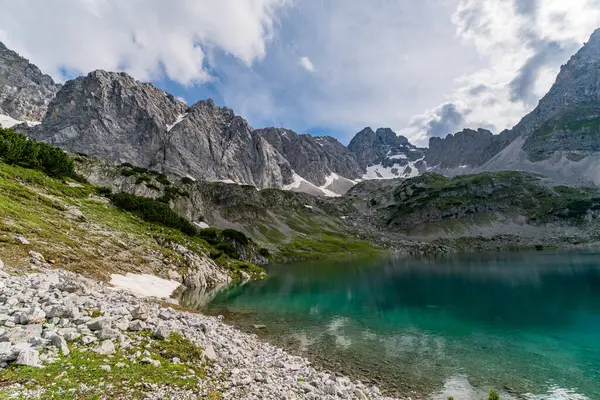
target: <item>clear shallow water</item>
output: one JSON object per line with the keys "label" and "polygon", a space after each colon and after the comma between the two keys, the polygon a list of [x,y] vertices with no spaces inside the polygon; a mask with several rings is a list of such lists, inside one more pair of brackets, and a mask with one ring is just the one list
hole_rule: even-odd
{"label": "clear shallow water", "polygon": [[[439,398],[454,394],[456,400],[476,398],[490,388],[498,389],[507,398],[562,399],[600,399],[600,254],[558,254],[537,253],[468,256],[439,260],[398,260],[313,263],[269,267],[268,279],[219,292],[205,307],[209,312],[225,314],[228,320],[243,328],[251,329],[252,324],[265,324],[267,329],[258,333],[269,340],[302,354],[327,367],[377,382],[381,387],[398,394]],[[190,304],[198,301],[191,293],[183,298]]]}

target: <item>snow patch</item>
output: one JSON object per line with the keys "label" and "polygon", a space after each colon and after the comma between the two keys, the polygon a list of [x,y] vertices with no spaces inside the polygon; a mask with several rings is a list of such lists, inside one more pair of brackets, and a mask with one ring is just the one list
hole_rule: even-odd
{"label": "snow patch", "polygon": [[205,222],[203,221],[199,222],[194,222],[194,223],[197,227],[201,229],[206,229],[211,227]]}
{"label": "snow patch", "polygon": [[180,283],[175,281],[163,279],[150,274],[137,274],[127,273],[126,275],[112,274],[111,277],[110,284],[116,288],[126,290],[143,297],[148,297],[169,298],[180,285]]}
{"label": "snow patch", "polygon": [[287,190],[298,189],[303,182],[310,184],[310,183],[303,178],[301,176],[294,172],[293,175],[293,182],[283,187],[283,190]]}
{"label": "snow patch", "polygon": [[41,124],[41,122],[35,121],[23,121],[17,120],[7,115],[1,115],[0,113],[0,128],[11,128],[14,126],[22,123],[25,122],[28,127],[32,127]]}
{"label": "snow patch", "polygon": [[318,188],[323,191],[327,197],[341,197],[341,195],[332,191],[328,189],[327,188],[331,186],[335,181],[340,179],[340,176],[334,173],[332,173],[326,177],[326,183]]}
{"label": "snow patch", "polygon": [[391,179],[395,179],[401,177],[399,174],[394,174],[391,169],[398,169],[398,167],[385,167],[381,164],[377,164],[367,168],[367,173],[363,175],[362,179],[368,180]]}
{"label": "snow patch", "polygon": [[294,172],[293,175],[293,182],[287,185],[283,186],[282,190],[288,190],[292,191],[295,189],[299,189],[302,187],[303,191],[307,191],[303,189],[315,189],[309,192],[320,192],[327,197],[340,197],[341,195],[332,191],[327,188],[337,179],[341,179],[338,175],[333,173],[326,177],[326,181],[324,185],[320,186],[317,186],[313,184]]}
{"label": "snow patch", "polygon": [[400,154],[396,155],[390,156],[387,158],[391,160],[398,159],[408,159],[408,157],[404,154]]}
{"label": "snow patch", "polygon": [[22,123],[22,121],[17,120],[7,115],[0,115],[0,127],[5,128],[10,128],[15,125]]}
{"label": "snow patch", "polygon": [[182,122],[185,118],[186,114],[182,114],[178,116],[176,120],[173,124],[167,126],[167,132],[169,132],[178,124]]}
{"label": "snow patch", "polygon": [[304,206],[308,209],[311,209],[312,211],[313,207],[314,206],[307,205]]}
{"label": "snow patch", "polygon": [[187,178],[193,181],[194,182],[195,182],[198,180],[192,176],[188,174],[187,176],[186,174],[186,178]]}
{"label": "snow patch", "polygon": [[[419,171],[415,164],[423,161],[424,157],[417,160],[409,162],[406,166],[395,166],[385,167],[381,164],[374,165],[367,168],[367,173],[363,175],[362,179],[367,180],[378,180],[402,178],[412,178],[419,175]],[[396,174],[391,170],[397,170]]]}

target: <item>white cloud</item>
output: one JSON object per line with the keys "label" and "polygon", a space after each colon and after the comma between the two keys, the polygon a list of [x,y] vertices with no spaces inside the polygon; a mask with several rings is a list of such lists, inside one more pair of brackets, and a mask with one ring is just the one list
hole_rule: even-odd
{"label": "white cloud", "polygon": [[164,76],[183,84],[200,83],[211,79],[207,66],[211,49],[217,48],[235,57],[248,66],[263,58],[266,52],[266,42],[271,38],[275,22],[275,12],[286,4],[286,0],[97,0],[0,0],[0,40],[10,47],[28,57],[46,72],[58,78],[65,69],[74,73],[86,73],[94,69],[123,70],[142,80],[160,79]]}
{"label": "white cloud", "polygon": [[[493,129],[495,133],[513,126],[537,105],[537,101],[550,89],[562,64],[583,44],[600,24],[600,4],[595,0],[574,0],[567,2],[560,0],[509,0],[461,0],[451,19],[457,28],[458,37],[467,44],[473,45],[482,58],[486,60],[488,65],[471,74],[463,74],[455,79],[455,89],[448,94],[444,103],[451,103],[465,116],[464,127]],[[430,121],[436,121],[441,105],[413,119],[401,133],[425,145],[430,134],[427,128]]]}
{"label": "white cloud", "polygon": [[311,60],[307,57],[301,57],[299,62],[301,67],[305,69],[306,71],[311,72],[315,72],[316,70]]}

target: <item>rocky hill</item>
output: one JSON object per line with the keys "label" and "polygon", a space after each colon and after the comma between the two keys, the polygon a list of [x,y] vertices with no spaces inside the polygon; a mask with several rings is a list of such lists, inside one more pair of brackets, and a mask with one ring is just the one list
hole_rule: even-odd
{"label": "rocky hill", "polygon": [[[301,178],[318,187],[324,192],[344,193],[356,183],[352,180],[362,178],[365,169],[360,166],[355,157],[348,149],[337,140],[329,136],[316,137],[306,134],[299,135],[288,129],[277,128],[255,129],[256,134],[268,141],[274,148],[288,160],[296,174]],[[302,181],[297,178],[298,184]]]}
{"label": "rocky hill", "polygon": [[[597,30],[580,50],[561,70],[549,93],[543,98],[533,112],[523,118],[513,129],[494,136],[480,130],[478,134],[473,131],[465,131],[456,135],[450,135],[444,139],[432,138],[430,142],[430,150],[426,159],[428,165],[435,167],[439,172],[452,175],[457,173],[456,168],[463,164],[466,168],[464,172],[520,170],[544,175],[555,182],[573,185],[600,185],[600,30]],[[464,154],[461,160],[456,154]]]}
{"label": "rocky hill", "polygon": [[407,138],[398,135],[389,128],[379,128],[374,132],[369,126],[355,135],[348,145],[348,149],[354,154],[360,165],[366,171],[362,179],[384,179],[405,178],[417,175],[425,171],[425,155],[427,150],[418,148],[410,143]]}
{"label": "rocky hill", "polygon": [[292,181],[292,171],[288,162],[263,139],[254,134],[244,119],[235,115],[231,109],[216,107],[212,101],[201,101],[190,107],[150,84],[138,82],[127,74],[95,71],[85,76],[67,82],[50,104],[46,115],[41,124],[26,131],[29,136],[74,152],[79,152],[100,157],[118,163],[129,163],[167,173],[192,176],[196,179],[217,180],[226,180],[263,187],[280,187]]}
{"label": "rocky hill", "polygon": [[0,115],[5,115],[5,125],[9,124],[9,117],[12,124],[22,121],[41,121],[45,114],[48,104],[61,87],[56,84],[51,77],[42,73],[37,67],[7,48],[4,44],[0,42]]}

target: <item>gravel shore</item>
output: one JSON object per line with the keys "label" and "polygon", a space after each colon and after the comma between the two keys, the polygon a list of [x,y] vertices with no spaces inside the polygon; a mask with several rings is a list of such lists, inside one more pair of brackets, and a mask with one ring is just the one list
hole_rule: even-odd
{"label": "gravel shore", "polygon": [[[162,301],[140,297],[66,271],[43,269],[39,274],[15,276],[0,270],[0,380],[5,382],[0,394],[25,398],[41,398],[59,392],[61,385],[47,386],[27,380],[7,379],[7,374],[18,377],[20,373],[31,373],[32,368],[49,368],[54,364],[68,361],[75,354],[93,354],[105,357],[106,364],[88,367],[101,376],[98,382],[108,381],[109,374],[113,383],[101,388],[107,398],[127,398],[128,392],[142,398],[159,399],[167,398],[182,399],[203,397],[233,399],[384,399],[377,387],[355,382],[339,374],[317,370],[307,360],[287,353],[279,348],[259,340],[256,335],[241,332],[216,318],[179,310]],[[121,372],[141,365],[180,371],[182,376],[173,376],[173,384],[145,382],[119,382]],[[168,348],[170,339],[179,334],[203,352],[198,359],[183,361],[178,357],[165,359],[165,351],[153,353],[153,349]],[[98,389],[88,382],[76,382],[78,386],[65,389],[84,395]],[[176,380],[185,379],[186,385],[175,385]],[[110,395],[114,388],[120,395]],[[67,369],[59,378],[69,374]]]}

